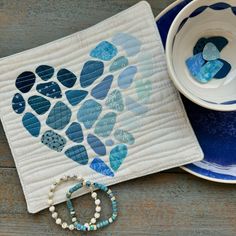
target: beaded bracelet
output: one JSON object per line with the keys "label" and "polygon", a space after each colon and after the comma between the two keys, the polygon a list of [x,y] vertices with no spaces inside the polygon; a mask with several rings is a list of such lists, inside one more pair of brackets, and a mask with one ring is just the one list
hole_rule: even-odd
{"label": "beaded bracelet", "polygon": [[[75,216],[72,216],[72,222],[74,222],[74,225],[77,230],[86,231],[94,231],[98,229],[102,228],[114,222],[117,217],[118,212],[117,209],[117,203],[115,197],[110,189],[104,185],[99,183],[92,183],[89,181],[84,181],[84,186],[90,187],[94,187],[103,191],[108,195],[112,203],[112,211],[113,211],[111,216],[108,220],[104,220],[99,222],[95,224],[97,219],[101,216],[100,215],[101,208],[96,207],[96,213],[94,214],[94,218],[92,218],[90,224],[86,223],[84,224],[80,224]],[[67,196],[67,206],[68,210],[70,213],[74,211],[74,208],[72,203],[71,198],[72,193],[76,191],[82,187],[82,183],[79,183],[69,190],[69,191],[66,196]],[[92,198],[95,198],[95,204],[98,205],[100,204],[100,200],[96,199],[97,195],[94,191],[93,193],[91,193]],[[69,214],[72,215],[74,214]]]}
{"label": "beaded bracelet", "polygon": [[[84,179],[82,177],[75,175],[71,176],[67,175],[69,176],[64,176],[57,180],[51,185],[48,195],[48,200],[49,210],[52,214],[52,218],[55,219],[56,224],[61,225],[62,228],[65,229],[74,230],[75,228],[73,221],[75,221],[74,217],[73,217],[75,214],[75,210],[73,209],[74,210],[70,212],[72,217],[72,222],[73,223],[69,224],[61,219],[56,211],[56,209],[54,205],[53,199],[56,188],[64,182],[72,180],[74,181],[76,180],[81,182],[78,183],[82,186],[86,186]],[[95,199],[96,197],[95,201],[96,207],[99,207],[100,201],[96,195]],[[89,188],[92,195],[94,196],[93,189],[91,188],[93,187]],[[79,190],[77,189],[79,188],[76,187],[72,188],[74,191]],[[90,221],[90,225],[91,224],[94,222],[93,217]],[[70,192],[68,196],[68,192],[67,194],[67,198],[70,194],[71,196]],[[101,216],[99,215],[97,218],[98,218]],[[98,203],[99,200],[99,205]]]}

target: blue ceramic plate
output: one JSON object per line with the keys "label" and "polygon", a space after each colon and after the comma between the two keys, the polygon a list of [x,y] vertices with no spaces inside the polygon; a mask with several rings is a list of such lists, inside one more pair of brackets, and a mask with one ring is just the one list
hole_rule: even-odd
{"label": "blue ceramic plate", "polygon": [[[204,160],[200,162],[194,163],[181,168],[193,174],[202,178],[218,182],[229,183],[236,183],[236,112],[220,112],[206,109],[195,104],[182,96],[182,99],[186,109],[189,118],[204,153]],[[163,11],[156,19],[157,26],[160,32],[163,44],[165,46],[167,35],[170,27],[175,17],[191,0],[181,0],[175,2]]]}

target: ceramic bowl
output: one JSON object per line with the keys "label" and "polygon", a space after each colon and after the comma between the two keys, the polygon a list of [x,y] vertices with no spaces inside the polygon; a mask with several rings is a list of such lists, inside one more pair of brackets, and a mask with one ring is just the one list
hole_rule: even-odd
{"label": "ceramic bowl", "polygon": [[[171,77],[175,85],[180,92],[188,98],[197,104],[210,109],[224,111],[229,111],[236,110],[236,4],[235,0],[225,0],[221,1],[213,0],[195,0],[190,3],[178,14],[173,23],[168,34],[166,46],[166,52],[168,69]],[[207,83],[199,83],[191,74],[186,64],[187,59],[193,56],[193,49],[200,38],[204,38],[208,39],[214,37],[223,37],[228,40],[228,44],[224,47],[220,53],[220,58],[227,62],[231,65],[231,69],[224,78],[219,79],[213,78]]]}

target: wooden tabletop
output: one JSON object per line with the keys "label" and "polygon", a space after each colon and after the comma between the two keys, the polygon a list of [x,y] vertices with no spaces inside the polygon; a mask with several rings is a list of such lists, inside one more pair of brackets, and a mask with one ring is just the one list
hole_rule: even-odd
{"label": "wooden tabletop", "polygon": [[[119,184],[112,188],[117,195],[120,215],[115,224],[95,233],[81,234],[77,232],[64,232],[53,222],[47,210],[35,215],[29,214],[26,209],[26,205],[13,159],[2,128],[0,126],[0,236],[14,236],[21,235],[25,236],[68,235],[127,236],[131,235],[140,236],[152,235],[165,236],[193,236],[197,235],[206,236],[236,236],[236,193],[235,186],[215,183],[206,181],[193,176],[178,169],[171,170]],[[48,0],[10,0],[0,0],[0,57],[16,53],[54,40],[86,28],[135,4],[137,0]],[[86,195],[76,200],[79,216],[86,220],[92,213],[93,207],[91,199]],[[174,0],[151,0],[150,2],[155,16]],[[104,212],[103,216],[108,216],[109,212],[107,201],[104,196]],[[65,211],[64,206],[60,205],[60,212]]]}

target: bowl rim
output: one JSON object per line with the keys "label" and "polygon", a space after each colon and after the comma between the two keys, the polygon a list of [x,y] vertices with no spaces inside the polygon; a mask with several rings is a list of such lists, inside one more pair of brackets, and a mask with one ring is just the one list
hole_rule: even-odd
{"label": "bowl rim", "polygon": [[[173,22],[172,23],[167,36],[166,45],[166,57],[168,73],[169,73],[171,79],[175,86],[179,91],[181,93],[187,98],[196,104],[208,109],[219,111],[235,111],[236,109],[236,104],[225,105],[223,104],[218,104],[210,103],[199,98],[193,94],[180,83],[174,71],[174,69],[172,61],[172,42],[180,24],[185,17],[183,16],[190,15],[193,9],[193,6],[199,7],[203,5],[207,5],[205,2],[205,4],[200,0],[195,0],[193,1],[192,1],[181,10],[175,18]],[[225,2],[227,3],[230,1],[225,0],[221,0],[221,2]],[[185,13],[189,11],[189,14]]]}

